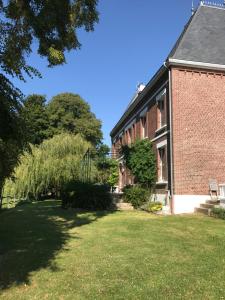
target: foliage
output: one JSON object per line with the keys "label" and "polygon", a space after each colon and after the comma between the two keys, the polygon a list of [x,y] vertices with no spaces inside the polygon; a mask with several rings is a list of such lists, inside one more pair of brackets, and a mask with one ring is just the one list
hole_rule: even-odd
{"label": "foliage", "polygon": [[124,157],[124,158],[126,165],[130,170],[135,177],[136,182],[144,186],[151,187],[154,185],[156,178],[156,159],[155,154],[152,148],[152,144],[149,139],[146,139],[142,140],[138,140],[130,146],[123,146],[122,150]]}
{"label": "foliage", "polygon": [[46,104],[46,100],[44,96],[40,95],[31,95],[26,98],[22,110],[22,115],[26,123],[27,135],[28,141],[33,144],[40,144],[43,140],[51,137],[56,134],[59,134],[63,132],[67,132],[75,134],[81,134],[86,139],[95,144],[99,145],[98,150],[102,155],[104,151],[107,151],[106,145],[99,144],[102,139],[101,123],[90,110],[89,104],[82,99],[79,95],[68,93],[60,94],[52,98],[49,104]]}
{"label": "foliage", "polygon": [[94,25],[98,20],[98,13],[96,10],[97,0],[78,0],[80,1],[57,0],[43,1],[37,0],[29,1],[19,0],[15,1],[11,0],[0,1],[0,14],[1,18],[0,27],[0,35],[1,39],[0,48],[1,56],[0,61],[3,72],[23,79],[23,71],[29,75],[36,74],[35,69],[26,64],[26,56],[32,52],[31,48],[33,39],[38,46],[38,55],[48,58],[49,66],[65,63],[65,59],[64,52],[80,48],[80,44],[77,37],[76,29],[83,27],[87,31],[93,31]]}
{"label": "foliage", "polygon": [[14,167],[17,162],[17,158],[20,153],[22,148],[25,144],[24,131],[24,123],[22,119],[20,114],[22,105],[20,101],[21,95],[19,91],[13,87],[9,81],[5,77],[0,74],[0,133],[0,197],[0,208],[1,206],[1,197],[2,189],[5,179],[9,177]]}
{"label": "foliage", "polygon": [[98,182],[103,184],[107,184],[113,188],[118,182],[119,177],[119,173],[118,162],[115,160],[111,158],[107,157],[103,158],[101,158],[97,160],[97,171],[98,169],[97,176],[97,180]]}
{"label": "foliage", "polygon": [[47,109],[49,117],[52,134],[56,134],[64,131],[69,132],[75,134],[80,133],[83,137],[94,145],[99,144],[102,138],[101,123],[90,110],[90,105],[86,102],[78,95],[70,93],[64,93],[53,97],[49,104]]}
{"label": "foliage", "polygon": [[[46,195],[50,192],[57,194],[59,194],[62,187],[65,183],[71,180],[79,180],[80,176],[80,163],[85,153],[90,146],[91,145],[79,135],[63,134],[59,134],[37,146],[31,146],[31,152],[25,152],[20,158],[20,162],[14,171],[15,176],[15,180],[7,180],[4,189],[4,193],[7,197],[9,195],[14,196],[15,194],[17,198],[33,198],[38,199],[42,194]],[[92,168],[92,169],[94,173],[94,168]]]}
{"label": "foliage", "polygon": [[134,208],[138,208],[142,206],[143,204],[147,202],[150,196],[149,191],[142,187],[137,185],[133,186],[128,186],[123,189],[123,197],[126,202],[131,203]]}
{"label": "foliage", "polygon": [[213,209],[212,207],[211,214],[212,216],[225,220],[225,209],[220,207],[214,207]]}
{"label": "foliage", "polygon": [[104,144],[100,144],[98,145],[96,151],[97,149],[97,155],[99,159],[103,159],[109,155],[110,151],[110,149],[108,145]]}
{"label": "foliage", "polygon": [[48,137],[49,124],[49,120],[48,115],[46,111],[46,105],[45,107],[46,100],[44,96],[35,94],[29,96],[25,99],[22,111],[22,115],[25,121],[26,127],[27,140],[31,143],[34,144],[39,144],[45,139]]}
{"label": "foliage", "polygon": [[108,179],[107,180],[107,184],[113,188],[118,184],[119,178],[119,171],[118,162],[116,160],[112,159],[111,160],[111,165],[109,169],[110,174],[109,175]]}
{"label": "foliage", "polygon": [[119,178],[119,171],[118,162],[114,159],[112,159],[109,155],[110,149],[107,145],[103,144],[101,144],[97,147],[97,151],[95,157],[97,169],[97,182],[108,185],[112,188],[114,188],[118,182]]}
{"label": "foliage", "polygon": [[162,210],[163,206],[161,202],[157,201],[153,202],[149,202],[144,206],[144,210],[151,212],[156,212]]}
{"label": "foliage", "polygon": [[65,184],[62,192],[62,206],[65,207],[72,206],[70,207],[91,210],[105,210],[110,208],[112,204],[111,194],[109,192],[109,188],[105,185],[98,185],[91,183],[77,182],[73,181]]}
{"label": "foliage", "polygon": [[66,63],[64,53],[67,51],[80,48],[80,44],[78,40],[76,30],[82,27],[87,31],[92,31],[96,22],[98,23],[97,0],[78,0],[80,1],[56,0],[45,1],[35,0],[31,1],[17,0],[0,0],[0,63],[1,67],[0,82],[0,153],[1,160],[0,171],[0,207],[2,188],[4,181],[11,173],[18,160],[19,154],[23,146],[23,129],[20,118],[18,113],[20,109],[22,97],[21,94],[5,76],[16,77],[21,80],[25,80],[25,74],[30,77],[35,76],[41,76],[37,69],[27,64],[26,60],[28,56],[32,51],[31,47],[34,40],[38,48],[38,54],[43,57],[46,57],[50,66]]}

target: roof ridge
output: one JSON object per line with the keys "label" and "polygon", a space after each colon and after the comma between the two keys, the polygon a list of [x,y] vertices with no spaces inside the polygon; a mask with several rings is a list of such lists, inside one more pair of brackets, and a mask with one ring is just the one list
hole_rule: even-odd
{"label": "roof ridge", "polygon": [[219,3],[203,0],[201,1],[200,2],[200,6],[203,6],[212,8],[221,9],[225,10],[225,4],[223,3]]}

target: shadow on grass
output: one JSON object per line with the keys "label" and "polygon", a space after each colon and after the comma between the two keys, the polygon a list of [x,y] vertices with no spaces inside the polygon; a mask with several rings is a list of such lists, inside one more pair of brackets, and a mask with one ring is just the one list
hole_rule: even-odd
{"label": "shadow on grass", "polygon": [[59,201],[49,201],[42,202],[20,206],[14,209],[6,211],[0,214],[0,290],[8,288],[13,285],[29,284],[29,277],[32,272],[44,268],[49,268],[53,271],[57,270],[57,265],[54,265],[54,258],[60,250],[66,251],[66,244],[68,240],[72,238],[79,239],[78,235],[69,233],[69,229],[89,224],[106,215],[113,212],[96,212],[84,213],[73,210],[65,210],[61,209]]}

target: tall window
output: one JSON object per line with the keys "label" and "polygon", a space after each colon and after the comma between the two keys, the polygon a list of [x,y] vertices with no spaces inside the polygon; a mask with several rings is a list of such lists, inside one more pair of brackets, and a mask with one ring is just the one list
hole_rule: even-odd
{"label": "tall window", "polygon": [[157,103],[158,109],[157,113],[158,119],[158,128],[160,128],[164,126],[165,124],[166,126],[166,105],[165,101],[166,97],[166,90],[164,90],[157,98]]}
{"label": "tall window", "polygon": [[165,146],[158,149],[158,156],[159,160],[158,165],[158,181],[161,182],[166,182],[168,177],[167,160],[167,147]]}
{"label": "tall window", "polygon": [[147,125],[146,116],[145,116],[141,118],[141,137],[143,138],[147,137]]}
{"label": "tall window", "polygon": [[135,140],[136,136],[136,128],[134,123],[132,126],[133,142]]}
{"label": "tall window", "polygon": [[130,127],[128,130],[128,143],[129,145],[132,141],[132,130]]}

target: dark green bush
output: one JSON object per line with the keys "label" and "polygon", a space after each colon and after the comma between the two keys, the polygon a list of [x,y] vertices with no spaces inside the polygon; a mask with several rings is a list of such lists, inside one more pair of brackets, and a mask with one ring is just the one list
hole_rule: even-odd
{"label": "dark green bush", "polygon": [[62,207],[70,207],[83,209],[90,210],[104,210],[109,209],[112,205],[112,200],[111,195],[109,191],[109,187],[105,185],[98,185],[91,183],[74,182],[70,182],[64,186],[63,190],[61,194],[62,202]]}
{"label": "dark green bush", "polygon": [[125,201],[131,203],[134,208],[136,208],[140,207],[146,202],[147,202],[150,196],[150,192],[146,189],[139,186],[128,186],[123,189],[123,197]]}
{"label": "dark green bush", "polygon": [[126,192],[134,186],[132,185],[127,185],[123,187],[122,191],[124,194],[125,197]]}
{"label": "dark green bush", "polygon": [[225,209],[221,208],[218,208],[214,207],[211,211],[211,215],[218,218],[223,219],[225,220]]}

